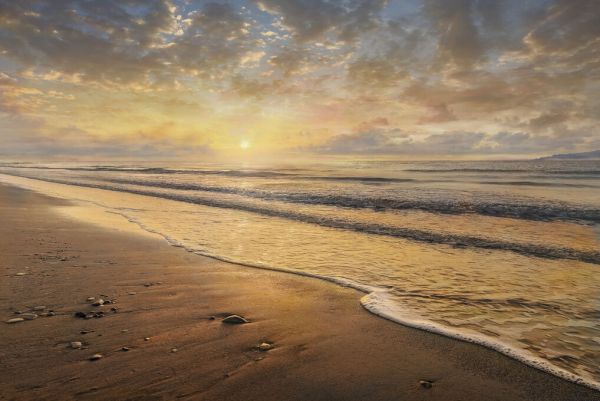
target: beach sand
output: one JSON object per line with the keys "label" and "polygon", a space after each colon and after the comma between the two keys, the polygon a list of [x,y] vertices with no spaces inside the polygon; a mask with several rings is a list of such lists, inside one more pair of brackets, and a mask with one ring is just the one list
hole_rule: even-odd
{"label": "beach sand", "polygon": [[[319,280],[238,266],[199,256],[171,246],[160,238],[124,230],[103,228],[68,217],[55,209],[70,205],[66,202],[12,187],[0,186],[0,319],[19,318],[15,311],[27,312],[38,305],[56,314],[12,324],[0,323],[0,400],[352,400],[440,400],[449,401],[492,400],[600,401],[600,393],[560,379],[527,366],[486,348],[395,324],[371,314],[360,307],[360,292]],[[251,323],[240,325],[223,324],[222,317],[234,313],[246,317]],[[116,303],[94,308],[86,298],[103,296]],[[74,313],[103,310],[104,318],[80,319]],[[264,342],[273,343],[273,349],[260,352],[256,346]],[[420,380],[432,381],[432,388],[423,388]],[[72,349],[71,342],[82,342],[82,349]],[[94,353],[104,356],[96,361],[88,360]]]}

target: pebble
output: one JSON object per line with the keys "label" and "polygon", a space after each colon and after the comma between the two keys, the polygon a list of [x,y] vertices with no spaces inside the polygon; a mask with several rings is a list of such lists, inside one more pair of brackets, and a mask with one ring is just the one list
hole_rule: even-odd
{"label": "pebble", "polygon": [[145,337],[144,340],[144,341],[148,341],[151,339],[149,337]]}
{"label": "pebble", "polygon": [[32,309],[35,311],[41,311],[46,309],[46,306],[37,306]]}
{"label": "pebble", "polygon": [[131,349],[128,347],[122,347],[121,350],[125,352],[129,351]]}
{"label": "pebble", "polygon": [[222,320],[223,323],[232,324],[243,324],[248,323],[248,320],[241,316],[237,315],[232,315],[228,316]]}
{"label": "pebble", "polygon": [[33,313],[24,313],[20,315],[20,316],[26,320],[33,320],[37,318],[38,316],[37,314]]}
{"label": "pebble", "polygon": [[79,318],[85,318],[87,317],[86,313],[79,311],[77,312],[75,312],[74,317]]}
{"label": "pebble", "polygon": [[175,353],[179,350],[176,348],[172,348],[171,351],[171,353]]}
{"label": "pebble", "polygon": [[101,306],[105,303],[103,299],[101,298],[99,299],[92,304],[94,306]]}
{"label": "pebble", "polygon": [[422,387],[426,389],[431,389],[433,385],[434,384],[430,381],[426,380],[420,380],[419,383],[421,386]]}
{"label": "pebble", "polygon": [[103,355],[101,354],[96,354],[92,355],[89,359],[91,361],[96,361],[103,358]]}
{"label": "pebble", "polygon": [[138,293],[134,292],[129,292],[128,295],[135,295]]}
{"label": "pebble", "polygon": [[217,318],[215,316],[211,316],[207,319],[211,320],[215,320]]}
{"label": "pebble", "polygon": [[16,273],[16,276],[23,276],[27,274],[23,272],[18,272],[20,273]]}
{"label": "pebble", "polygon": [[71,341],[70,345],[72,349],[81,349],[82,347],[82,342],[76,341],[72,342]]}
{"label": "pebble", "polygon": [[89,297],[85,300],[89,302],[96,300],[95,299],[95,297]]}
{"label": "pebble", "polygon": [[264,342],[258,346],[258,349],[261,351],[268,351],[272,349],[274,347],[273,344],[268,343]]}
{"label": "pebble", "polygon": [[20,318],[14,318],[7,320],[6,323],[12,324],[20,322],[22,322],[26,319]]}
{"label": "pebble", "polygon": [[122,332],[120,333],[126,333],[130,330],[126,329],[124,329],[120,331]]}
{"label": "pebble", "polygon": [[53,311],[49,311],[46,315],[46,316],[51,317],[51,316],[55,316],[57,314]]}

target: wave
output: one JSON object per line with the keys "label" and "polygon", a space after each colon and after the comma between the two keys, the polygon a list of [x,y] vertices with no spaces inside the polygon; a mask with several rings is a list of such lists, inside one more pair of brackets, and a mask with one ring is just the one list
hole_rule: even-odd
{"label": "wave", "polygon": [[556,182],[547,182],[525,181],[478,181],[477,184],[492,185],[497,185],[520,186],[524,186],[547,187],[556,187],[579,188],[600,188],[600,186],[595,185],[583,184],[562,183]]}
{"label": "wave", "polygon": [[192,174],[215,175],[249,177],[263,177],[292,176],[297,175],[292,173],[285,173],[276,171],[260,170],[245,170],[215,169],[211,170],[205,169],[174,169],[158,167],[144,167],[122,166],[99,166],[77,167],[67,167],[39,166],[20,164],[0,164],[0,167],[5,167],[17,169],[55,170],[70,171],[97,172],[122,172],[144,174]]}
{"label": "wave", "polygon": [[[39,166],[23,164],[12,164],[0,163],[0,167],[5,167],[17,169],[54,170],[91,172],[122,172],[134,174],[175,175],[213,175],[245,178],[284,178],[290,180],[309,180],[347,182],[361,182],[366,184],[407,183],[461,183],[493,185],[580,188],[600,188],[596,185],[557,182],[529,181],[525,180],[519,181],[472,181],[445,179],[424,179],[369,176],[313,175],[267,170],[196,169],[175,169],[156,167],[108,166],[70,167]],[[401,171],[410,172],[517,172],[524,172],[531,173],[531,170],[471,169],[409,169]],[[572,172],[568,170],[561,171],[555,170],[547,173],[564,174],[572,174],[579,175],[578,179],[597,179],[594,172],[582,171]],[[532,178],[548,179],[547,175],[528,175]],[[300,171],[300,169],[283,169],[287,171]]]}
{"label": "wave", "polygon": [[[522,349],[515,347],[483,334],[469,333],[456,329],[416,316],[408,311],[401,309],[393,300],[393,296],[389,289],[363,284],[343,277],[329,276],[307,272],[299,270],[272,266],[256,263],[246,263],[233,259],[194,249],[184,245],[165,234],[149,228],[138,220],[120,212],[111,212],[122,216],[142,229],[162,237],[171,245],[198,255],[246,267],[293,274],[305,277],[319,279],[345,287],[352,288],[365,294],[360,300],[361,306],[371,313],[397,324],[437,334],[461,341],[483,346],[503,354],[524,364],[566,380],[581,385],[600,391],[600,384],[592,379],[586,379],[559,367]],[[508,299],[506,300],[476,300],[476,302],[484,302],[513,305],[517,303],[529,308],[536,307],[559,309],[559,306],[540,303],[533,303],[518,299]],[[430,294],[429,297],[462,298],[458,296]],[[416,296],[415,292],[409,295]]]}
{"label": "wave", "polygon": [[446,214],[459,214],[474,213],[487,216],[515,218],[527,220],[547,221],[552,220],[575,220],[600,223],[600,209],[589,208],[571,204],[543,203],[532,204],[512,202],[493,202],[481,200],[479,202],[421,199],[397,199],[314,194],[302,193],[280,193],[249,189],[243,189],[232,187],[150,181],[115,179],[104,179],[104,181],[121,184],[170,189],[234,194],[266,200],[275,200],[293,203],[316,204],[349,208],[357,208],[381,210],[418,210]]}
{"label": "wave", "polygon": [[376,315],[396,323],[434,333],[447,337],[483,346],[494,350],[534,368],[575,383],[600,391],[600,383],[590,379],[586,379],[560,368],[546,360],[536,356],[524,350],[509,345],[499,340],[481,334],[467,333],[421,318],[397,306],[391,299],[390,293],[385,291],[375,291],[361,297],[361,303],[364,308]]}
{"label": "wave", "polygon": [[541,173],[549,175],[600,175],[600,170],[592,169],[594,170],[580,170],[558,169],[524,169],[526,168],[518,169],[505,169],[483,168],[459,168],[437,169],[409,169],[401,170],[406,172],[427,173],[530,173],[534,172],[538,174]]}
{"label": "wave", "polygon": [[600,251],[586,251],[563,247],[555,247],[532,244],[501,241],[485,238],[445,233],[432,232],[423,230],[344,220],[331,217],[315,216],[309,214],[258,206],[240,202],[223,200],[209,199],[172,193],[168,193],[106,185],[45,178],[33,178],[41,181],[127,193],[177,201],[212,207],[230,209],[258,214],[266,216],[283,218],[326,227],[353,231],[367,234],[388,236],[422,242],[452,246],[458,248],[476,248],[492,250],[510,251],[528,256],[550,259],[569,259],[594,264],[600,264]]}

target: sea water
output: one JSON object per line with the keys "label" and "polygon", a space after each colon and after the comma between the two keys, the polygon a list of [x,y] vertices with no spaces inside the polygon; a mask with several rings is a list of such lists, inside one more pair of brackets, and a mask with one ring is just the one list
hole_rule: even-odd
{"label": "sea water", "polygon": [[281,270],[322,278],[357,288],[366,294],[361,300],[367,310],[400,323],[488,346],[553,374],[600,389],[600,161],[404,162],[389,160],[339,160],[293,165],[86,163],[0,163],[0,181],[65,198],[93,204],[166,238],[170,243],[196,253],[253,267]]}

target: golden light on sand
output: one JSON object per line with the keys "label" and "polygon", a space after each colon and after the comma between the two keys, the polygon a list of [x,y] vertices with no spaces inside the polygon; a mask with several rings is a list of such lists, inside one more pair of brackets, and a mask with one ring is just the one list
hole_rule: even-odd
{"label": "golden light on sand", "polygon": [[244,150],[249,149],[251,145],[249,141],[247,140],[242,140],[240,143],[240,148]]}

